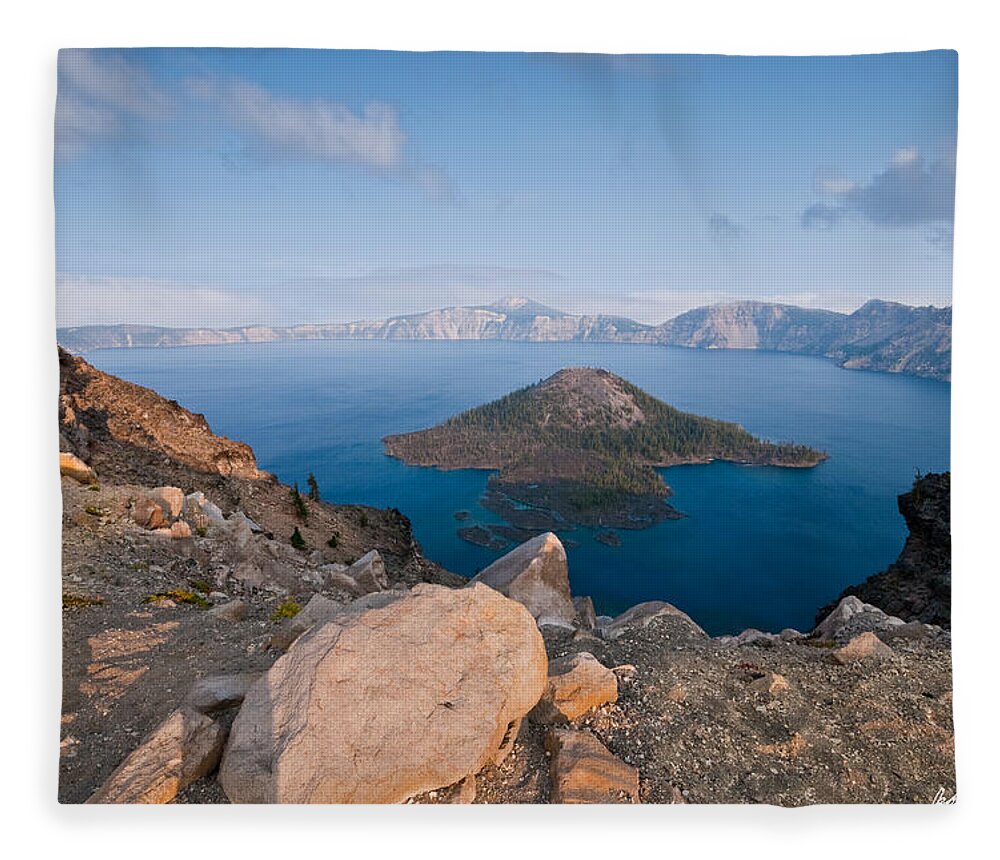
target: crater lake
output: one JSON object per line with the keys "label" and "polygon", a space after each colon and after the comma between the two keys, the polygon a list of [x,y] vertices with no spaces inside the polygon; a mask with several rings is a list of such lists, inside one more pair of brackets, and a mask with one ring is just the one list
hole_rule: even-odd
{"label": "crater lake", "polygon": [[[593,539],[600,530],[579,528],[560,534],[567,542],[573,594],[592,596],[599,614],[613,615],[643,600],[666,600],[686,612],[714,636],[753,627],[774,632],[786,627],[810,630],[818,608],[895,560],[908,532],[895,504],[897,495],[908,490],[916,473],[949,469],[950,384],[908,376],[841,369],[825,359],[770,352],[690,349],[639,345],[478,341],[302,341],[205,347],[101,350],[85,356],[98,368],[150,388],[207,417],[213,431],[252,445],[261,468],[304,487],[309,471],[315,474],[325,501],[399,508],[411,521],[425,556],[454,572],[471,576],[503,553],[462,541],[456,529],[501,521],[478,504],[489,473],[412,467],[385,455],[381,438],[433,426],[453,415],[540,380],[567,366],[606,368],[679,409],[740,424],[753,434],[772,441],[790,441],[827,451],[830,459],[811,469],[789,469],[718,462],[659,470],[674,493],[668,501],[687,516],[640,531],[618,531],[622,546],[608,546]],[[465,510],[471,515],[460,523],[454,513]]]}

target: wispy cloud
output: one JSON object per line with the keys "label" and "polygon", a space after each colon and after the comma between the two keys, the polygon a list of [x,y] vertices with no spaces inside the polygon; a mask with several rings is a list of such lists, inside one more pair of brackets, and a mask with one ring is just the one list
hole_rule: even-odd
{"label": "wispy cloud", "polygon": [[57,158],[65,160],[80,154],[95,142],[119,137],[133,121],[158,120],[168,116],[172,108],[172,101],[164,91],[157,87],[143,66],[117,52],[76,49],[60,50],[58,65],[59,89],[56,112],[55,137]]}
{"label": "wispy cloud", "polygon": [[404,164],[404,152],[407,136],[400,126],[396,110],[391,105],[375,100],[369,101],[359,113],[352,112],[347,106],[323,99],[307,101],[276,95],[253,83],[238,79],[224,80],[203,79],[189,82],[189,90],[193,95],[218,107],[233,127],[273,156],[301,156],[326,162],[356,164],[382,171],[399,170]]}
{"label": "wispy cloud", "polygon": [[893,153],[886,168],[866,184],[854,181],[831,169],[819,169],[813,177],[813,192],[827,199],[810,205],[801,216],[802,227],[828,229],[844,218],[857,216],[875,224],[892,227],[952,222],[954,213],[955,177],[955,162],[953,157],[941,158],[929,163],[916,147],[901,147]]}

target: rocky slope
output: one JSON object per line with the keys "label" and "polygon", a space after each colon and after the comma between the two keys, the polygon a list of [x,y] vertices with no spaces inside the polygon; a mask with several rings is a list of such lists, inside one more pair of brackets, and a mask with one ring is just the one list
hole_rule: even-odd
{"label": "rocky slope", "polygon": [[658,344],[703,348],[764,349],[823,356],[834,359],[844,367],[906,373],[949,380],[951,369],[951,308],[917,307],[872,300],[850,315],[787,305],[747,301],[696,308],[660,325],[650,326],[617,316],[568,314],[521,297],[508,297],[486,306],[447,308],[382,320],[288,326],[252,326],[224,329],[178,329],[131,325],[91,326],[58,329],[58,343],[75,354],[102,348],[163,347],[315,339],[580,341]]}
{"label": "rocky slope", "polygon": [[897,561],[886,570],[869,577],[865,582],[845,589],[836,602],[820,610],[819,617],[824,615],[846,596],[855,595],[863,601],[883,608],[888,612],[905,620],[934,624],[950,630],[951,615],[950,473],[932,474],[917,477],[911,490],[898,498],[899,509],[907,523],[909,535]]}
{"label": "rocky slope", "polygon": [[[597,616],[589,598],[572,594],[564,548],[554,535],[540,535],[494,563],[470,584],[424,560],[399,512],[304,502],[305,517],[285,488],[242,459],[244,474],[210,472],[217,451],[234,444],[211,436],[176,406],[73,361],[63,363],[64,389],[74,391],[73,412],[61,414],[66,445],[94,404],[130,410],[129,436],[107,415],[86,427],[91,443],[63,456],[63,687],[59,795],[62,802],[393,801],[418,802],[758,802],[794,805],[819,802],[926,802],[955,792],[949,635],[937,627],[900,621],[849,596],[808,636],[792,631],[710,638],[684,613],[666,603],[642,604],[614,619]],[[175,462],[165,443],[190,433],[193,453]],[[129,461],[145,439],[157,456]],[[157,486],[163,468],[179,486]],[[290,542],[296,528],[306,545]]]}

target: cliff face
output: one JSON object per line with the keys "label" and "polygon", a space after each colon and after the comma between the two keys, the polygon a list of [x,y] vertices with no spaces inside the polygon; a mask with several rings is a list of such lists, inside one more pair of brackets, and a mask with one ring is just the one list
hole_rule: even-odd
{"label": "cliff face", "polygon": [[59,329],[58,341],[66,349],[78,353],[101,348],[171,347],[294,340],[352,339],[369,340],[504,340],[538,342],[572,341],[659,344],[700,348],[762,349],[830,357],[844,367],[913,374],[938,379],[951,378],[951,308],[918,308],[873,300],[850,315],[787,305],[747,301],[697,308],[655,327],[617,316],[568,314],[520,297],[510,297],[486,306],[454,307],[380,320],[288,326],[252,326],[224,329],[176,329],[131,325],[89,326]]}
{"label": "cliff face", "polygon": [[950,478],[950,473],[932,474],[917,478],[911,491],[899,496],[898,507],[907,523],[910,533],[897,561],[886,570],[870,577],[863,583],[847,588],[837,600],[818,612],[818,619],[829,613],[844,596],[855,595],[862,600],[906,621],[919,621],[950,629],[951,609]]}
{"label": "cliff face", "polygon": [[824,356],[847,368],[904,373],[944,380],[951,379],[951,308],[911,307],[895,303],[872,300],[850,315],[757,302],[742,302],[695,309],[657,327],[652,334],[657,342],[669,345],[702,348],[762,349]]}

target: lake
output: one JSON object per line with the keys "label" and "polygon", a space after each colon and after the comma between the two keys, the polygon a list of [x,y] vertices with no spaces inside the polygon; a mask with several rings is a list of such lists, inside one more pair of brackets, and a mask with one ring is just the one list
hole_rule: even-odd
{"label": "lake", "polygon": [[[500,521],[477,504],[489,474],[472,470],[450,472],[409,466],[383,455],[382,436],[421,429],[570,366],[605,367],[679,409],[742,424],[750,433],[775,441],[792,441],[825,450],[831,458],[813,469],[786,469],[717,463],[661,470],[674,493],[669,502],[688,516],[637,532],[619,531],[624,545],[610,548],[593,540],[594,531],[579,528],[562,535],[580,544],[568,550],[573,593],[592,595],[599,614],[615,614],[640,601],[663,599],[686,611],[711,634],[738,632],[746,627],[811,629],[816,610],[845,588],[886,567],[896,558],[908,533],[895,498],[910,487],[915,473],[949,469],[950,384],[904,376],[845,370],[824,359],[765,352],[581,343],[316,341],[168,349],[103,350],[85,356],[96,367],[152,389],[207,417],[213,431],[251,444],[261,466],[289,484],[315,472],[324,500],[398,508],[409,517],[425,556],[456,572],[470,576],[502,554],[469,544],[456,536],[457,526]],[[456,522],[454,512],[465,509],[473,514],[467,523]]]}

